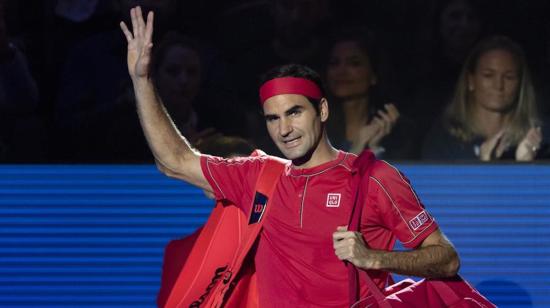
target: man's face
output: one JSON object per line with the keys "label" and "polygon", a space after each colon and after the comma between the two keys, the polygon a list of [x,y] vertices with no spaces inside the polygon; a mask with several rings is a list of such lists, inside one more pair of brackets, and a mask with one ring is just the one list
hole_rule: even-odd
{"label": "man's face", "polygon": [[301,158],[314,151],[319,143],[322,133],[322,124],[328,116],[326,101],[322,101],[320,114],[318,114],[313,105],[309,102],[307,98],[301,95],[291,94],[280,94],[272,97],[266,100],[263,105],[263,109],[267,127],[270,136],[276,145],[286,158],[293,160]]}
{"label": "man's face", "polygon": [[450,4],[441,12],[440,19],[440,32],[445,42],[452,48],[470,48],[475,42],[480,33],[482,26],[482,22],[478,14],[472,6],[467,1],[461,0],[450,1]]}
{"label": "man's face", "polygon": [[188,109],[198,94],[201,82],[201,65],[198,53],[189,48],[178,45],[174,45],[167,50],[158,68],[157,74],[159,91],[164,103],[173,110],[179,110],[183,112],[188,112]]}

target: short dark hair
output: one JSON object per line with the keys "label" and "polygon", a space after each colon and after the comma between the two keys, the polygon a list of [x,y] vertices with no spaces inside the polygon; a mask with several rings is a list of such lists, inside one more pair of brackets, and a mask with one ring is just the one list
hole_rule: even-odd
{"label": "short dark hair", "polygon": [[[319,88],[323,97],[325,97],[325,90],[320,76],[317,72],[310,68],[304,65],[298,64],[287,64],[285,65],[279,66],[271,69],[262,75],[260,79],[260,87],[266,82],[273,79],[277,78],[288,77],[292,77],[303,78],[311,81],[315,83]],[[321,99],[315,99],[308,97],[307,98],[312,104],[317,112],[318,113],[320,112],[319,105]]]}

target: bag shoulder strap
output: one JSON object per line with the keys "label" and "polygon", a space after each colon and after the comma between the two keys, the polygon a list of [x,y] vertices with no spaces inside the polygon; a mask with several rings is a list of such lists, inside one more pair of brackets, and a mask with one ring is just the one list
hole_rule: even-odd
{"label": "bag shoulder strap", "polygon": [[236,255],[234,260],[230,264],[229,268],[224,272],[223,286],[213,296],[210,302],[205,303],[205,307],[221,307],[224,300],[225,294],[241,268],[244,261],[250,250],[254,244],[261,230],[271,206],[267,206],[273,194],[286,165],[283,160],[275,157],[266,156],[266,161],[261,170],[256,183],[254,201],[252,205],[246,236]]}
{"label": "bag shoulder strap", "polygon": [[[269,208],[267,202],[273,194],[277,185],[281,175],[285,169],[287,161],[274,157],[265,155],[262,151],[256,150],[251,156],[265,156],[266,160],[261,170],[255,185],[255,200],[257,195],[261,195],[265,197],[261,201],[265,201],[262,208],[261,214],[257,222],[253,224],[249,224],[246,230],[247,234],[243,242],[236,252],[233,260],[228,260],[230,266],[224,274],[223,283],[226,287],[220,290],[219,294],[214,295],[213,301],[221,304],[225,292],[235,277],[250,249],[254,243],[259,233],[264,222]],[[172,289],[172,291],[165,307],[179,307],[183,299],[176,299],[177,296],[175,290],[180,290],[188,278],[180,274]],[[251,216],[254,214],[254,208],[255,204],[252,205]]]}
{"label": "bag shoulder strap", "polygon": [[[374,154],[368,150],[364,150],[354,162],[354,168],[356,172],[354,174],[352,184],[352,191],[355,193],[354,202],[350,219],[348,226],[348,230],[353,231],[360,231],[360,225],[363,205],[358,203],[361,192],[365,195],[368,190],[368,179],[375,160]],[[349,279],[349,294],[350,306],[359,299],[359,275],[364,276],[368,287],[371,292],[376,298],[384,297],[375,284],[365,271],[358,270],[353,264],[348,262],[347,264]]]}

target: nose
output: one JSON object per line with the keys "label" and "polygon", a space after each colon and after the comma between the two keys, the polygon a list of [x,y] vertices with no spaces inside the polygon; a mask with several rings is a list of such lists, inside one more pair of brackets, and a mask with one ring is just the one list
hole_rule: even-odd
{"label": "nose", "polygon": [[499,76],[498,78],[497,76],[496,87],[499,90],[503,90],[504,88],[505,81],[505,77],[503,76]]}
{"label": "nose", "polygon": [[283,118],[281,118],[279,122],[279,133],[282,137],[286,137],[287,136],[291,133],[293,129],[289,119]]}
{"label": "nose", "polygon": [[188,82],[189,78],[188,74],[185,72],[183,71],[179,74],[178,75],[177,79],[178,83],[182,86],[185,86]]}

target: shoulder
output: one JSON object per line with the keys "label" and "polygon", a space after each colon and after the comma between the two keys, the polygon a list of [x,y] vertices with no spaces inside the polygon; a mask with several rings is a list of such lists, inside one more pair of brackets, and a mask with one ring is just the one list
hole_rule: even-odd
{"label": "shoulder", "polygon": [[375,160],[371,169],[370,176],[375,178],[379,180],[379,181],[393,179],[402,179],[403,177],[402,173],[394,166],[384,160]]}
{"label": "shoulder", "polygon": [[291,164],[291,161],[274,156],[268,155],[262,152],[263,151],[256,150],[249,156],[241,156],[229,158],[224,158],[216,156],[205,154],[201,154],[201,161],[204,165],[213,166],[222,166],[236,168],[242,167],[243,168],[248,168],[261,167],[267,163],[268,161],[278,163],[286,166]]}

